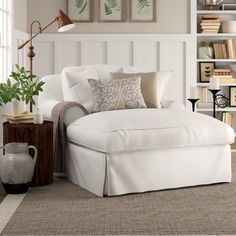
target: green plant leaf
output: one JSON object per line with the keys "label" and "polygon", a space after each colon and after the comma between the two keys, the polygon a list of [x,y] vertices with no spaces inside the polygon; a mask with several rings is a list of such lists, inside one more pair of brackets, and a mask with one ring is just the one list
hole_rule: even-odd
{"label": "green plant leaf", "polygon": [[109,8],[116,8],[114,7],[118,6],[118,1],[116,0],[108,0],[106,1]]}
{"label": "green plant leaf", "polygon": [[85,0],[75,0],[76,7],[78,8],[82,8],[84,4]]}
{"label": "green plant leaf", "polygon": [[9,79],[4,83],[0,83],[0,105],[1,107],[3,103],[7,104],[6,103],[10,102],[14,99],[21,101],[25,101],[27,105],[30,101],[32,104],[36,104],[33,98],[34,95],[39,95],[40,92],[43,91],[42,86],[43,88],[44,82],[39,80],[39,78],[35,75],[31,76],[29,71],[28,71],[23,67],[16,65],[15,64],[16,70],[14,73],[13,71],[10,76],[11,80]]}
{"label": "green plant leaf", "polygon": [[86,0],[84,5],[79,12],[79,14],[83,13],[83,12],[85,9],[87,5],[87,1]]}
{"label": "green plant leaf", "polygon": [[150,1],[148,0],[137,0],[137,5],[139,9],[143,9],[145,7],[150,7]]}
{"label": "green plant leaf", "polygon": [[105,9],[105,14],[107,15],[111,15],[112,13],[112,11],[110,7],[105,3],[104,7]]}

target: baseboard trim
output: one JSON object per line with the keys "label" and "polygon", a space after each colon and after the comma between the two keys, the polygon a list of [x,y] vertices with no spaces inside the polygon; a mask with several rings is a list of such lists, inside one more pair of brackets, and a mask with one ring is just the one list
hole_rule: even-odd
{"label": "baseboard trim", "polygon": [[10,219],[20,204],[24,198],[26,194],[12,195],[10,194],[9,193],[1,203],[0,206],[0,233],[1,233],[7,224],[10,220]]}

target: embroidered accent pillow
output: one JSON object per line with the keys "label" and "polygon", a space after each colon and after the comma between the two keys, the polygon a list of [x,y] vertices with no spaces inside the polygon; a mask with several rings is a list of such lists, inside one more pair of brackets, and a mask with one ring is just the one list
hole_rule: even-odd
{"label": "embroidered accent pillow", "polygon": [[148,108],[161,108],[161,104],[167,85],[168,81],[172,74],[172,72],[165,71],[161,71],[159,72],[138,73],[122,73],[116,72],[111,74],[112,79],[122,79],[131,77],[136,76],[140,76],[141,78],[141,91],[143,95],[144,99],[145,102]]}
{"label": "embroidered accent pillow", "polygon": [[97,112],[115,110],[123,109],[146,108],[146,105],[144,101],[143,96],[141,92],[141,77],[131,77],[133,78],[115,80],[111,79],[105,80],[87,79],[90,85],[94,103],[93,112]]}

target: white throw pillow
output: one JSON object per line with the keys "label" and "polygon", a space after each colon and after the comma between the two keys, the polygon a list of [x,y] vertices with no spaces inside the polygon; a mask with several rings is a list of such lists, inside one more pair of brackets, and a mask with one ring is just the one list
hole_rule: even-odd
{"label": "white throw pillow", "polygon": [[172,72],[169,72],[161,71],[159,72],[138,73],[111,73],[112,78],[115,79],[119,79],[128,78],[136,75],[141,77],[142,79],[141,85],[141,89],[143,96],[148,108],[161,108],[161,102],[163,98],[166,87],[168,83],[168,81],[172,74]]}
{"label": "white throw pillow", "polygon": [[111,77],[110,72],[122,72],[122,66],[102,65],[89,65],[87,66],[72,66],[64,68],[62,72],[62,84],[64,100],[67,101],[71,101],[78,102],[86,108],[89,113],[91,113],[93,108],[93,102],[91,90],[87,79],[110,79]]}
{"label": "white throw pillow", "polygon": [[163,99],[166,88],[168,84],[168,82],[171,77],[173,72],[171,71],[160,71],[158,72],[157,73],[156,89],[157,95],[157,103],[159,108],[161,108],[161,102]]}
{"label": "white throw pillow", "polygon": [[62,72],[62,84],[64,99],[66,101],[72,101],[77,102],[84,106],[87,110],[89,112],[91,112],[93,107],[92,96],[91,92],[90,87],[87,80],[89,78],[99,79],[97,74],[95,70],[90,69],[90,70],[80,67],[66,67]]}

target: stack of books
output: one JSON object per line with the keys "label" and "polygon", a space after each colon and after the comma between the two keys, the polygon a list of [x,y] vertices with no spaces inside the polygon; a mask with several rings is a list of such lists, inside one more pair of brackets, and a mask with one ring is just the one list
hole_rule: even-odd
{"label": "stack of books", "polygon": [[32,113],[28,113],[24,114],[24,113],[22,114],[15,114],[17,115],[11,114],[3,114],[2,117],[7,121],[12,124],[20,124],[29,123],[33,123],[33,115]]}
{"label": "stack of books", "polygon": [[211,34],[214,33],[218,33],[220,28],[221,22],[220,24],[219,16],[213,15],[204,15],[203,17],[202,15],[201,24],[200,22],[201,29],[201,33]]}
{"label": "stack of books", "polygon": [[214,52],[215,56],[215,59],[228,59],[228,55],[226,47],[226,44],[224,43],[213,43]]}
{"label": "stack of books", "polygon": [[236,79],[234,78],[233,78],[231,69],[214,69],[213,71],[213,75],[219,77],[220,83],[220,84],[231,83],[236,83]]}
{"label": "stack of books", "polygon": [[213,102],[208,102],[208,87],[199,87],[199,93],[198,91],[199,97],[199,102],[197,104],[198,108],[212,108],[213,106]]}
{"label": "stack of books", "polygon": [[221,112],[219,115],[221,116],[219,117],[221,121],[227,124],[232,127],[233,127],[233,114],[230,112]]}
{"label": "stack of books", "polygon": [[234,39],[229,39],[225,41],[226,46],[227,48],[228,54],[228,58],[231,59],[236,59],[236,40]]}

